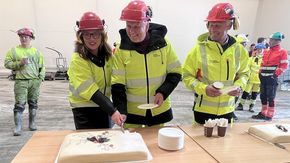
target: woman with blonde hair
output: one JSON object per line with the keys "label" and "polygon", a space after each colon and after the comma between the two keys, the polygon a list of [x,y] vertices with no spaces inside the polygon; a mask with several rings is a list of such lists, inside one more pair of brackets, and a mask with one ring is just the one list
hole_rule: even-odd
{"label": "woman with blonde hair", "polygon": [[110,100],[111,90],[112,56],[112,52],[111,48],[107,42],[107,36],[104,30],[104,20],[101,20],[94,12],[86,12],[77,23],[78,27],[77,34],[77,40],[75,44],[75,52],[72,57],[70,66],[68,72],[70,85],[69,86],[69,99],[73,114],[76,129],[87,129],[108,128],[112,128],[112,121],[116,124],[120,125],[125,120],[125,116],[120,114],[115,108]]}

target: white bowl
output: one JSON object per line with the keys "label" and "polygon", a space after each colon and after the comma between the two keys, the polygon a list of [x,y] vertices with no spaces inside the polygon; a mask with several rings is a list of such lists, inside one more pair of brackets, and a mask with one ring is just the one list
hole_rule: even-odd
{"label": "white bowl", "polygon": [[183,148],[184,146],[184,133],[180,129],[174,128],[161,128],[163,129],[159,129],[158,134],[158,146],[163,149],[168,150],[179,150]]}

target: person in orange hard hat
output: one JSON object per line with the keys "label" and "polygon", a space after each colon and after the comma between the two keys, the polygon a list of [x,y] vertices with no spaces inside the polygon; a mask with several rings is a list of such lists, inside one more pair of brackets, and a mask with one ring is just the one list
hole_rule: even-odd
{"label": "person in orange hard hat", "polygon": [[283,38],[284,40],[284,36],[285,35],[280,32],[275,32],[277,33],[273,33],[270,37],[269,44],[270,49],[266,50],[264,53],[260,70],[259,76],[261,84],[260,85],[260,90],[261,92],[260,97],[262,105],[262,107],[261,111],[257,115],[253,115],[252,118],[254,119],[258,119],[271,121],[274,115],[275,111],[275,99],[278,83],[278,77],[284,72],[288,69],[288,55],[286,50],[282,48],[281,47],[281,42]]}
{"label": "person in orange hard hat", "polygon": [[[114,104],[120,112],[127,115],[127,119],[125,125],[126,128],[131,128],[146,127],[158,125],[162,125],[168,121],[172,120],[173,116],[169,96],[175,88],[181,79],[181,65],[173,48],[169,41],[165,38],[167,31],[166,26],[160,24],[150,23],[152,15],[152,10],[143,1],[135,0],[129,3],[122,11],[120,19],[126,22],[126,28],[119,31],[121,38],[120,44],[117,44],[114,57],[114,62],[112,78],[112,97]],[[142,104],[150,104],[158,107],[151,109],[139,109],[138,106]]]}
{"label": "person in orange hard hat", "polygon": [[[230,124],[234,119],[235,97],[240,95],[246,84],[249,77],[249,67],[248,63],[249,59],[248,53],[244,46],[237,41],[234,37],[229,35],[228,32],[232,27],[235,31],[239,26],[239,22],[232,5],[228,3],[218,3],[210,10],[206,19],[206,25],[208,32],[199,36],[196,44],[187,56],[183,65],[183,81],[186,87],[195,92],[195,99],[193,107],[194,117],[193,123],[204,124],[209,119],[226,118]],[[225,87],[220,89],[213,85],[218,82]]]}
{"label": "person in orange hard hat", "polygon": [[31,45],[31,41],[35,39],[35,36],[33,30],[28,28],[22,28],[17,31],[21,44],[17,46],[10,49],[7,53],[5,59],[5,67],[15,72],[15,82],[14,87],[15,103],[13,111],[14,111],[14,121],[15,123],[14,136],[20,136],[22,133],[22,114],[25,109],[26,102],[28,103],[29,111],[29,130],[33,131],[37,130],[36,123],[36,114],[38,107],[39,92],[41,83],[44,80],[45,74],[44,58],[42,53],[37,49]]}
{"label": "person in orange hard hat", "polygon": [[69,100],[72,110],[76,129],[87,129],[110,128],[112,127],[112,120],[116,125],[121,125],[125,118],[125,116],[120,114],[113,105],[114,104],[110,101],[111,89],[112,57],[112,50],[107,41],[107,35],[104,29],[104,20],[101,20],[94,12],[86,12],[77,23],[78,29],[76,33],[77,39],[75,46],[75,53],[73,54],[68,72],[69,78]]}

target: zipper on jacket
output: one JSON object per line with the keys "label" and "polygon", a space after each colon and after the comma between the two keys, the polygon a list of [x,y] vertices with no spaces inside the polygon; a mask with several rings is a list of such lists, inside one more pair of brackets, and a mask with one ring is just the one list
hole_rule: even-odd
{"label": "zipper on jacket", "polygon": [[146,58],[147,54],[144,54],[145,65],[146,75],[147,90],[147,103],[150,103],[149,98],[149,82],[148,73],[147,60],[147,56]]}
{"label": "zipper on jacket", "polygon": [[226,80],[229,80],[229,60],[227,60],[227,73]]}
{"label": "zipper on jacket", "polygon": [[106,89],[107,85],[106,76],[105,68],[104,67],[106,66],[101,67],[103,68],[104,78],[105,85],[104,88],[104,94],[106,97]]}
{"label": "zipper on jacket", "polygon": [[203,98],[203,95],[201,95],[200,98],[199,107],[201,107],[202,102]]}
{"label": "zipper on jacket", "polygon": [[218,43],[216,44],[218,48],[221,55],[223,54],[223,52],[220,48],[220,47]]}

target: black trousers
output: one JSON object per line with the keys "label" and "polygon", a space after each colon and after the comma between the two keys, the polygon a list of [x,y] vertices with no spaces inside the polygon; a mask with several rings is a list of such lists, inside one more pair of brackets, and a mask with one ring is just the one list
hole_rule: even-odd
{"label": "black trousers", "polygon": [[194,118],[197,123],[201,124],[205,124],[205,120],[206,121],[210,119],[224,118],[228,120],[228,123],[231,123],[232,121],[232,117],[233,119],[234,112],[231,112],[227,114],[221,115],[218,116],[218,115],[211,114],[199,112],[198,111],[194,111]]}
{"label": "black trousers", "polygon": [[260,87],[260,97],[262,105],[267,105],[267,103],[270,107],[274,107],[275,105],[275,101],[276,94],[278,83],[278,78],[275,76],[263,76],[259,75],[260,81],[261,82]]}
{"label": "black trousers", "polygon": [[100,108],[96,107],[84,107],[80,108],[73,108],[72,111],[73,113],[75,126],[76,130],[85,129],[93,129],[110,128],[114,125],[113,124],[109,115]]}

